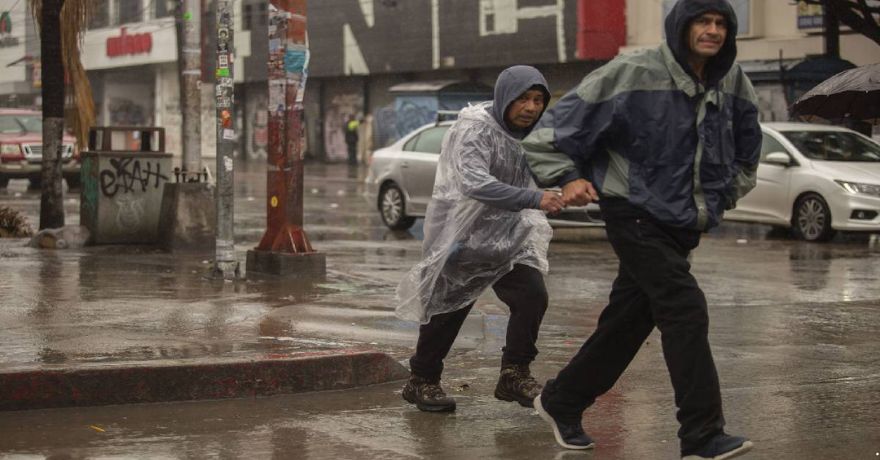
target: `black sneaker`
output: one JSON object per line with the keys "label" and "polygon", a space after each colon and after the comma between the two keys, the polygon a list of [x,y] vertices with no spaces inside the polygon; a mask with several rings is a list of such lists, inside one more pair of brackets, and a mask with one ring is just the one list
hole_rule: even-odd
{"label": "black sneaker", "polygon": [[702,459],[723,460],[736,457],[747,452],[753,447],[753,443],[744,437],[732,436],[722,433],[712,438],[703,446],[694,452],[687,455],[682,454],[682,459],[687,460],[698,460]]}
{"label": "black sneaker", "polygon": [[533,400],[534,407],[541,418],[550,424],[557,442],[561,446],[568,449],[582,450],[594,448],[594,441],[584,431],[580,423],[568,424],[558,421],[545,410],[541,402],[541,396],[540,394]]}
{"label": "black sneaker", "polygon": [[533,402],[536,396],[540,395],[543,388],[531,375],[528,365],[507,365],[502,366],[500,376],[494,394],[496,398],[501,400],[518,402],[522,407],[533,407]]}
{"label": "black sneaker", "polygon": [[446,395],[438,381],[432,381],[416,376],[412,376],[407,382],[402,391],[402,395],[405,400],[416,405],[419,410],[429,412],[447,412],[456,410],[456,403],[454,399]]}

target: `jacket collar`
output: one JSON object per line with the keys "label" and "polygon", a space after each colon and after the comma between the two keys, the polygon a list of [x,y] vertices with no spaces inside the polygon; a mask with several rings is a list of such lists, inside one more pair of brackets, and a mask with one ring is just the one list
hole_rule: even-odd
{"label": "jacket collar", "polygon": [[689,97],[693,97],[703,91],[702,85],[698,84],[681,66],[676,59],[668,44],[664,42],[660,47],[664,62],[671,76],[676,87],[680,90],[686,93]]}

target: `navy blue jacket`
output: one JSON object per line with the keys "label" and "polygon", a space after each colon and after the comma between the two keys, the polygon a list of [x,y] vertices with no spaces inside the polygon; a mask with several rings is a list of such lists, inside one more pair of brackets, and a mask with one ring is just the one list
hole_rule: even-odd
{"label": "navy blue jacket", "polygon": [[[666,42],[657,48],[620,56],[590,74],[544,115],[530,135],[523,141],[531,170],[542,185],[562,185],[580,177],[591,180],[602,198],[621,198],[646,211],[659,221],[676,227],[706,230],[718,224],[725,210],[733,208],[737,200],[754,187],[761,140],[754,89],[741,68],[734,62],[736,54],[736,15],[726,0],[680,0],[666,18]],[[716,12],[725,16],[728,24],[727,38],[719,53],[707,62],[704,81],[697,79],[687,63],[688,49],[686,37],[690,22],[706,12]]]}

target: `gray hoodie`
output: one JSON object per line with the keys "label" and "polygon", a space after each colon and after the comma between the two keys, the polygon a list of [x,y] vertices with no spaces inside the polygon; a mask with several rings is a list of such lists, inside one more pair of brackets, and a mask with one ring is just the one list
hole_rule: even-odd
{"label": "gray hoodie", "polygon": [[[493,102],[486,109],[498,125],[502,127],[505,132],[516,139],[523,139],[532,129],[534,125],[525,130],[512,130],[505,121],[505,114],[509,105],[521,95],[534,86],[538,87],[544,94],[544,109],[546,110],[550,97],[548,86],[543,76],[538,70],[530,66],[518,65],[507,68],[500,73],[495,85]],[[525,189],[511,186],[502,182],[493,182],[471,192],[470,197],[491,206],[514,211],[528,208],[539,209],[543,192],[535,190]]]}

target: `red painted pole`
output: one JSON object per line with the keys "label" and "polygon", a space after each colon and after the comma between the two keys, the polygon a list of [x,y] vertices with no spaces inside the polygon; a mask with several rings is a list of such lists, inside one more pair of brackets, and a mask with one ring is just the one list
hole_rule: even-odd
{"label": "red painted pole", "polygon": [[303,110],[302,100],[305,87],[309,57],[306,29],[306,0],[272,0],[269,5],[268,114],[268,131],[267,212],[267,229],[256,250],[290,253],[309,253],[314,252],[303,228],[303,164],[304,149],[302,120]]}

